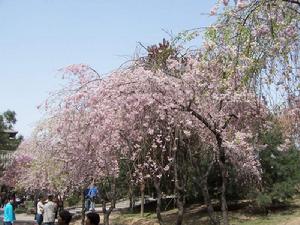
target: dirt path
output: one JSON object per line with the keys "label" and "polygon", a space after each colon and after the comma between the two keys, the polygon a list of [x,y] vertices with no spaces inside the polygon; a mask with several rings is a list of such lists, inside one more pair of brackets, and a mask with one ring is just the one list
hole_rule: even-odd
{"label": "dirt path", "polygon": [[296,217],[291,220],[282,224],[283,225],[300,225],[300,217]]}
{"label": "dirt path", "polygon": [[[36,222],[33,220],[32,219],[30,220],[27,218],[26,217],[24,221],[24,218],[23,217],[19,219],[14,222],[14,225],[36,225]],[[0,218],[0,224],[3,224],[3,218]]]}

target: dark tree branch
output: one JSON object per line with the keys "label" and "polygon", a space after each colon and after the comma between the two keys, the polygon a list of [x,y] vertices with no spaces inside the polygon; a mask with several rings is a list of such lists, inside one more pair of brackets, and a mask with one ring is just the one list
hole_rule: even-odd
{"label": "dark tree branch", "polygon": [[218,134],[217,130],[215,128],[212,124],[210,124],[208,120],[198,113],[191,108],[187,108],[185,109],[189,112],[204,124],[210,131],[216,135]]}
{"label": "dark tree branch", "polygon": [[225,129],[229,124],[229,123],[233,118],[238,119],[238,117],[234,114],[230,114],[228,119],[226,120],[224,125],[223,125],[222,129]]}

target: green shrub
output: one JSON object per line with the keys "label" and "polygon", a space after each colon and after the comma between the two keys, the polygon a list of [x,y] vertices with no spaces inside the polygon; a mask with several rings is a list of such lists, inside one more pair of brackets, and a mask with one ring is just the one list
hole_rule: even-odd
{"label": "green shrub", "polygon": [[16,208],[15,211],[16,214],[22,213],[26,213],[27,211],[27,209],[25,208]]}
{"label": "green shrub", "polygon": [[66,200],[68,204],[68,206],[74,206],[80,202],[80,196],[75,194],[70,196],[66,199]]}
{"label": "green shrub", "polygon": [[255,200],[256,200],[256,205],[260,208],[265,208],[269,207],[272,203],[272,199],[270,195],[263,193],[258,193]]}
{"label": "green shrub", "polygon": [[274,123],[273,128],[262,134],[261,139],[262,143],[267,145],[266,149],[260,152],[259,156],[262,169],[262,176],[261,191],[254,192],[253,196],[255,201],[258,206],[266,207],[280,205],[286,205],[291,198],[297,193],[297,186],[300,182],[300,152],[295,146],[291,146],[289,150],[285,151],[279,151],[278,146],[283,143],[282,131],[279,126]]}

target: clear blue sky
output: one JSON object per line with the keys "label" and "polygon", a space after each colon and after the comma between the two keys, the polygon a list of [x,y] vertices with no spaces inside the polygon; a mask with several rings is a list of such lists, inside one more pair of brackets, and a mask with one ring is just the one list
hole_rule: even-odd
{"label": "clear blue sky", "polygon": [[61,83],[57,70],[70,64],[83,63],[90,65],[100,73],[106,73],[116,68],[129,58],[134,52],[138,42],[148,45],[156,43],[169,36],[162,29],[171,31],[175,34],[186,29],[209,25],[215,19],[201,13],[209,13],[216,0],[92,0],[0,0],[0,112],[10,109],[16,111],[18,120],[16,128],[22,135],[29,136],[35,124],[42,116],[42,112],[38,111],[36,107],[47,98],[49,92],[56,90],[60,87]]}

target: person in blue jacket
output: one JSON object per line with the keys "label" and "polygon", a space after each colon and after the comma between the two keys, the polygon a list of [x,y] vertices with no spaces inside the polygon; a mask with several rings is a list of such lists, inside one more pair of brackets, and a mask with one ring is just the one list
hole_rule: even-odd
{"label": "person in blue jacket", "polygon": [[94,184],[93,182],[89,190],[88,195],[89,198],[91,202],[90,205],[90,211],[95,211],[95,201],[98,194],[98,190],[96,186]]}
{"label": "person in blue jacket", "polygon": [[4,208],[4,215],[3,222],[4,220],[4,225],[12,225],[16,219],[13,206],[13,199],[6,199],[4,203],[5,203]]}

